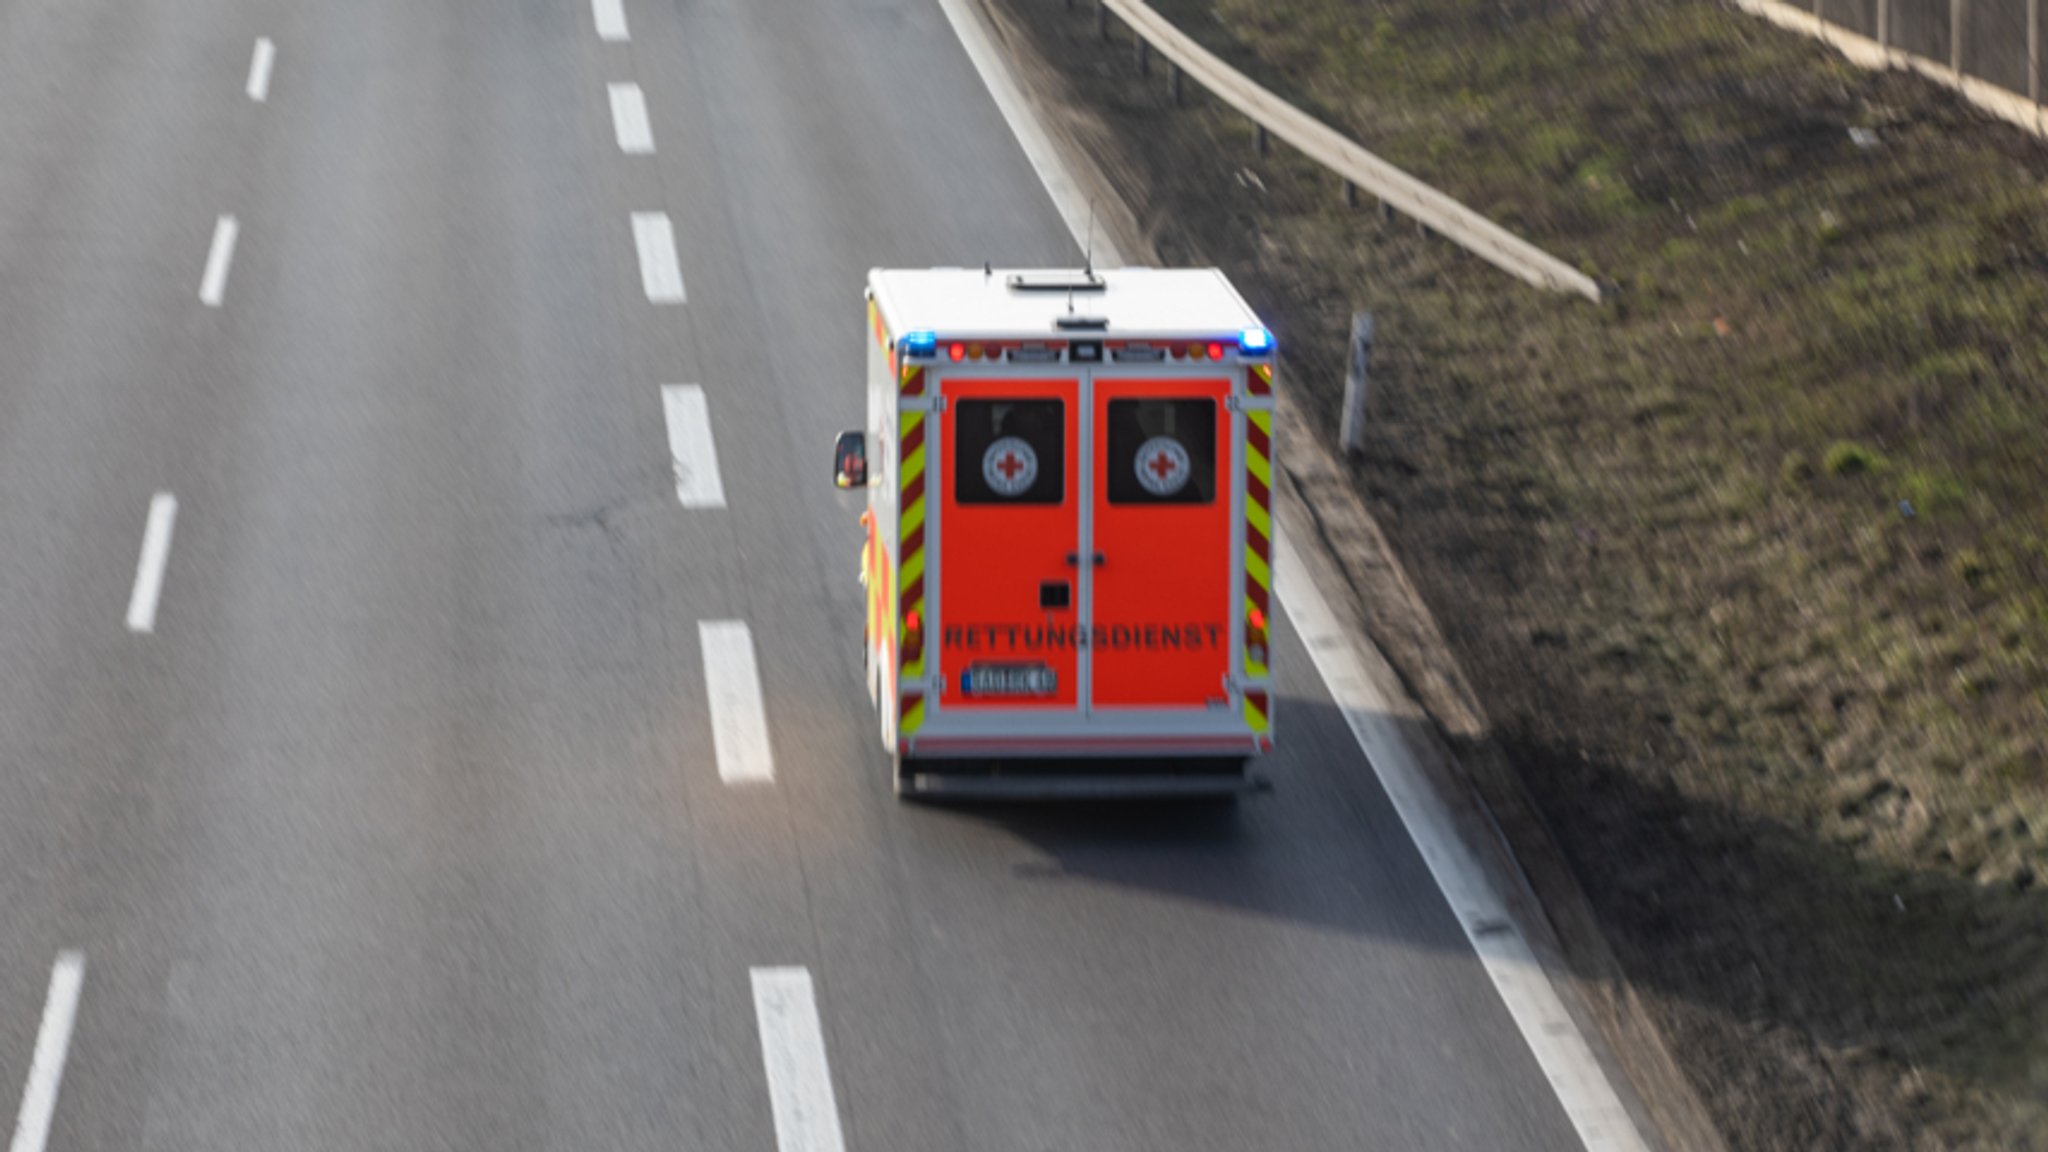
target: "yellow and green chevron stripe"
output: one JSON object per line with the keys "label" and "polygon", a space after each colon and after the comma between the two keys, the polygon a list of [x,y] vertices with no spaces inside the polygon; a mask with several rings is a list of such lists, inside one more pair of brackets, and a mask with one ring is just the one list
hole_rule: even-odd
{"label": "yellow and green chevron stripe", "polygon": [[[923,681],[925,669],[926,467],[926,412],[906,410],[900,416],[900,492],[898,536],[900,544],[898,634],[900,701],[898,737],[913,734],[923,723],[925,708]],[[922,395],[924,368],[908,366],[901,377],[903,395]]]}
{"label": "yellow and green chevron stripe", "polygon": [[[1246,414],[1245,581],[1245,629],[1244,670],[1247,680],[1262,681],[1269,677],[1269,636],[1272,599],[1272,412],[1270,408],[1247,408]],[[1245,716],[1253,731],[1264,733],[1270,729],[1269,695],[1263,690],[1252,690],[1245,693]],[[1270,395],[1272,367],[1259,364],[1252,369],[1250,384],[1252,393]]]}

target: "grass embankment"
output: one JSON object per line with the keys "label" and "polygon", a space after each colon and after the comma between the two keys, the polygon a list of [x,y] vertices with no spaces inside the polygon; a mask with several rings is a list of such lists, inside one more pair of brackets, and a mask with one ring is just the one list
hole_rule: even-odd
{"label": "grass embankment", "polygon": [[1924,80],[1858,71],[1816,45],[1710,3],[1498,0],[1158,0],[1164,14],[1244,70],[1403,167],[1612,285],[1603,307],[1538,293],[1400,222],[1343,207],[1331,177],[1283,149],[1257,159],[1249,125],[1202,97],[1175,112],[1160,78],[1137,75],[1126,36],[1101,46],[1088,16],[1049,0],[1007,0],[1083,103],[1108,113],[1118,179],[1169,260],[1221,263],[1282,332],[1291,385],[1334,426],[1345,332],[1355,306],[1378,315],[1370,448],[1355,474],[1449,637],[1631,971],[1732,1142],[1746,1148],[2048,1148],[2048,272],[2048,143],[1987,121]]}

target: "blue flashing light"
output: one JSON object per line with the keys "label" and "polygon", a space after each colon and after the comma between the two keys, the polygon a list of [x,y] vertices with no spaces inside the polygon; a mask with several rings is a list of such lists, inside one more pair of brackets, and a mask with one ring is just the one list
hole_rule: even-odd
{"label": "blue flashing light", "polygon": [[1272,334],[1260,326],[1241,330],[1238,343],[1241,353],[1248,356],[1263,355],[1273,350],[1274,342]]}
{"label": "blue flashing light", "polygon": [[899,348],[904,355],[912,357],[931,357],[937,354],[937,338],[935,332],[928,330],[917,330],[906,333],[899,342]]}

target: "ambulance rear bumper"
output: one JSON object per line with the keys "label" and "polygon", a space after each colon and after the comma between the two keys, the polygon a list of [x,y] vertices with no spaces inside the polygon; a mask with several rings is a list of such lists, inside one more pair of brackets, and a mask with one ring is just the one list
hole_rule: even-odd
{"label": "ambulance rear bumper", "polygon": [[1033,737],[1010,735],[929,735],[906,740],[906,755],[915,759],[1109,757],[1252,757],[1270,750],[1270,740],[1240,732],[1209,735],[1089,735]]}
{"label": "ambulance rear bumper", "polygon": [[906,796],[937,800],[1107,800],[1230,796],[1252,791],[1257,786],[1254,778],[1247,770],[1226,773],[1186,775],[1015,775],[989,776],[952,773],[911,773],[904,778],[902,791]]}
{"label": "ambulance rear bumper", "polygon": [[1092,799],[1230,795],[1254,788],[1248,761],[1270,748],[1270,742],[1246,734],[1212,735],[1029,738],[1014,736],[930,736],[918,740],[902,764],[899,788],[904,794],[937,799]]}

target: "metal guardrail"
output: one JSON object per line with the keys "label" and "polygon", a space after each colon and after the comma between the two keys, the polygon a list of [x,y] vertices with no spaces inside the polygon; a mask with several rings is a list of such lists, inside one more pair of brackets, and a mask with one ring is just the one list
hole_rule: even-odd
{"label": "metal guardrail", "polygon": [[1924,0],[1908,8],[1899,0],[1803,0],[1799,6],[1774,0],[1732,0],[1737,7],[1788,30],[1819,39],[1862,68],[1906,68],[1955,89],[1981,109],[2038,136],[2048,139],[2048,95],[2043,85],[2044,54],[2048,54],[2048,22],[2043,16],[2044,0],[1947,0],[1945,13],[1940,0]]}
{"label": "metal guardrail", "polygon": [[1177,68],[1252,121],[1347,181],[1495,266],[1541,288],[1574,293],[1597,303],[1602,297],[1596,281],[1363,148],[1335,130],[1303,112],[1218,59],[1140,0],[1095,0]]}

